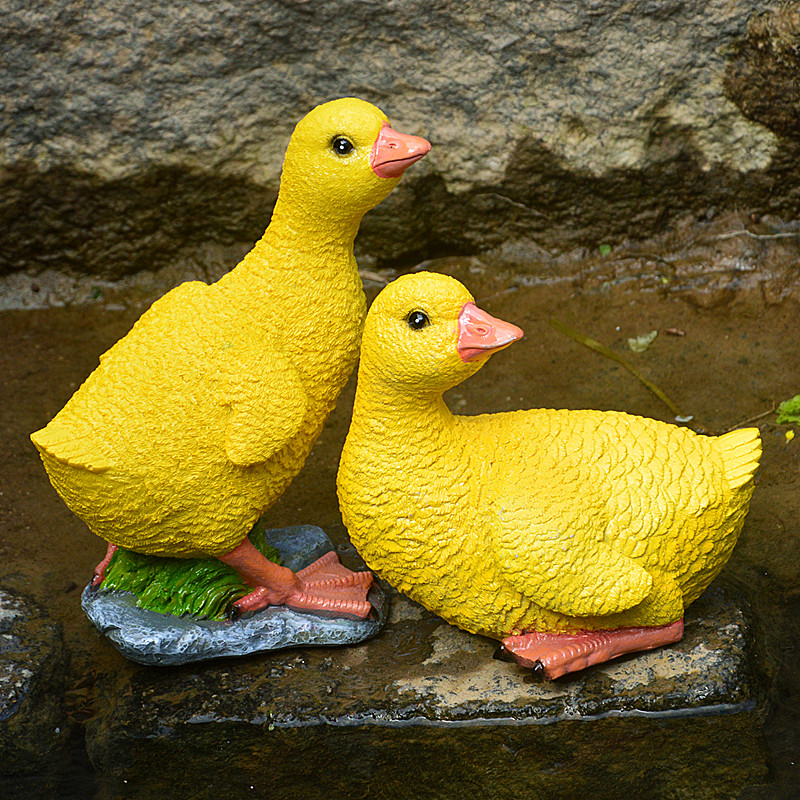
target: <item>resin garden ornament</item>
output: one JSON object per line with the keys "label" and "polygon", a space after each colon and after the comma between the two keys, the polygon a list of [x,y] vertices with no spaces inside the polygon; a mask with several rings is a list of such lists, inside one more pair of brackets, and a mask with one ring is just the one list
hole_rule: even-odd
{"label": "resin garden ornament", "polygon": [[366,304],[352,248],[362,216],[389,194],[406,168],[429,152],[428,141],[393,131],[382,111],[358,99],[341,99],[316,107],[297,124],[286,151],[278,199],[267,232],[240,264],[214,284],[184,282],[153,304],[128,334],[100,358],[100,364],[47,427],[32,434],[51,481],[70,509],[109,544],[107,555],[96,569],[93,586],[101,586],[117,545],[139,554],[186,559],[213,557],[232,569],[240,581],[234,612],[253,611],[271,605],[364,618],[369,614],[370,572],[349,572],[331,553],[298,572],[270,561],[248,538],[248,532],[299,471],[356,362]]}
{"label": "resin garden ornament", "polygon": [[425,607],[466,630],[502,640],[502,654],[550,679],[629,653],[675,642],[682,637],[684,609],[703,592],[729,558],[746,517],[761,450],[757,429],[739,429],[719,437],[703,437],[683,428],[614,411],[526,410],[476,416],[454,416],[441,395],[479,370],[492,354],[522,337],[521,329],[483,313],[460,282],[443,275],[420,273],[402,277],[385,288],[373,303],[365,323],[353,419],[341,459],[337,484],[342,514],[352,540],[370,568]]}

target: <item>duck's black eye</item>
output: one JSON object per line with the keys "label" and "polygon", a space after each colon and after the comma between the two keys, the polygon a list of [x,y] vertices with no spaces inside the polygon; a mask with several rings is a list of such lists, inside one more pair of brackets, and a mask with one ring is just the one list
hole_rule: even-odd
{"label": "duck's black eye", "polygon": [[409,327],[415,330],[421,329],[430,324],[429,317],[423,312],[418,310],[416,311],[412,311],[408,316],[406,321]]}
{"label": "duck's black eye", "polygon": [[345,156],[352,152],[355,146],[346,138],[338,135],[332,142],[332,148],[338,155]]}

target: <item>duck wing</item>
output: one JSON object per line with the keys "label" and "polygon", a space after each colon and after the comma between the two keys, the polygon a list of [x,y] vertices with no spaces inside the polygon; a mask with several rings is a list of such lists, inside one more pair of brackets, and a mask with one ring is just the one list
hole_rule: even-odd
{"label": "duck wing", "polygon": [[239,466],[249,466],[266,461],[285,446],[300,432],[306,415],[308,400],[299,375],[292,362],[276,351],[265,350],[262,342],[257,346],[242,342],[228,360],[220,355],[218,366],[220,379],[221,403],[229,408],[230,412],[225,429],[225,449],[228,460]]}
{"label": "duck wing", "polygon": [[496,524],[491,534],[493,557],[504,578],[518,591],[539,605],[561,614],[578,617],[614,614],[637,605],[650,593],[653,583],[652,576],[631,559],[603,541],[603,525],[589,508],[566,508],[556,491],[554,497],[548,498],[539,493],[533,502],[531,497],[503,497],[495,516]]}
{"label": "duck wing", "polygon": [[280,350],[281,341],[276,331],[267,332],[229,303],[229,299],[214,285],[208,286],[200,282],[187,282],[174,289],[152,307],[148,323],[163,346],[169,342],[174,351],[187,353],[184,362],[198,371],[193,380],[213,395],[213,405],[227,410],[228,415],[224,427],[224,446],[227,458],[235,465],[245,467],[265,462],[292,440],[301,429],[307,412],[308,399],[298,371],[293,364]]}

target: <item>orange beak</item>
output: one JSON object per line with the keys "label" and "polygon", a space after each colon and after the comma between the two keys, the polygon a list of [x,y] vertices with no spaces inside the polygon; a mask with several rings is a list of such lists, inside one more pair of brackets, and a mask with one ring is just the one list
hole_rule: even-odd
{"label": "orange beak", "polygon": [[385,122],[370,152],[370,165],[375,174],[382,178],[398,178],[412,164],[424,157],[431,150],[431,145],[425,138],[399,133],[393,129]]}
{"label": "orange beak", "polygon": [[457,349],[462,361],[468,362],[502,349],[523,337],[524,333],[520,328],[512,324],[493,317],[479,308],[473,302],[467,302],[463,307],[459,315],[458,322],[459,332],[457,344]]}

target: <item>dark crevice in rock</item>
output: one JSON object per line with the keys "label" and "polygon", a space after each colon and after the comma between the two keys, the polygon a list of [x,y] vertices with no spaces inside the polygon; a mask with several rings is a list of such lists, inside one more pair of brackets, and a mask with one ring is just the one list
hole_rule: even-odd
{"label": "dark crevice in rock", "polygon": [[5,172],[0,188],[0,273],[49,267],[117,278],[129,273],[165,266],[190,249],[209,243],[227,246],[259,239],[269,218],[276,194],[268,189],[231,178],[168,167],[156,167],[147,172],[107,181],[90,174],[61,169],[40,172],[31,166],[19,166]]}
{"label": "dark crevice in rock", "polygon": [[776,10],[754,16],[748,25],[747,35],[736,56],[728,65],[724,79],[724,88],[728,97],[735,103],[746,117],[767,127],[779,136],[796,140],[800,139],[800,3],[794,1]]}
{"label": "dark crevice in rock", "polygon": [[800,209],[800,178],[796,170],[800,147],[787,141],[768,169],[755,173],[741,173],[717,164],[707,169],[698,150],[691,143],[691,132],[672,125],[651,138],[650,167],[645,171],[616,169],[600,177],[565,167],[552,152],[534,139],[522,140],[512,161],[514,165],[499,188],[487,187],[453,203],[448,225],[437,228],[437,238],[455,243],[469,241],[478,249],[490,249],[509,239],[534,238],[540,245],[557,252],[577,246],[594,247],[601,243],[643,239],[661,233],[687,212],[702,216],[708,211],[749,209],[752,213],[794,217]]}
{"label": "dark crevice in rock", "polygon": [[[800,142],[786,139],[766,170],[745,174],[719,164],[708,166],[692,141],[691,129],[666,124],[652,134],[648,146],[648,170],[615,169],[600,177],[570,168],[534,137],[521,140],[502,184],[476,187],[460,196],[449,192],[441,175],[430,174],[402,183],[400,189],[364,218],[355,251],[366,266],[401,268],[444,255],[469,255],[489,251],[509,241],[532,240],[553,253],[627,240],[641,240],[663,232],[688,213],[704,216],[708,210],[741,210],[787,218],[800,214]],[[145,172],[105,182],[90,174],[58,169],[43,173],[28,165],[6,171],[0,186],[0,274],[49,268],[112,278],[190,261],[208,268],[208,261],[220,261],[222,271],[230,269],[261,235],[269,221],[276,191],[245,180],[173,167],[155,167]]]}

